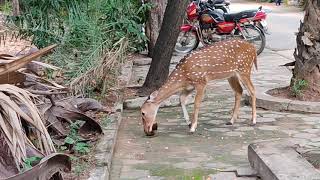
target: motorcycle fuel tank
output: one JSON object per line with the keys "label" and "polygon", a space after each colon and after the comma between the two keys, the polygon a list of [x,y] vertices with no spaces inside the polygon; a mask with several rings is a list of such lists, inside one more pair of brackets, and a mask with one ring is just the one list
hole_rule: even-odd
{"label": "motorcycle fuel tank", "polygon": [[197,5],[193,2],[189,4],[187,8],[187,15],[189,20],[193,20],[197,18],[198,17],[197,10]]}
{"label": "motorcycle fuel tank", "polygon": [[200,18],[200,20],[201,22],[206,24],[210,24],[215,22],[212,16],[208,14],[202,14]]}

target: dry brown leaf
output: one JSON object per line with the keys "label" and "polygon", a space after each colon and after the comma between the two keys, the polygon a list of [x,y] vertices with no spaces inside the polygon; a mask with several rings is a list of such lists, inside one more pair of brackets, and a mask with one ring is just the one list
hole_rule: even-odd
{"label": "dry brown leaf", "polygon": [[55,115],[57,117],[73,121],[77,120],[81,120],[86,122],[85,123],[81,128],[80,126],[79,133],[84,137],[88,136],[86,135],[98,134],[102,134],[102,128],[100,125],[100,124],[90,117],[82,113],[76,108],[70,104],[69,103],[61,102],[57,102],[55,107],[54,105],[51,110],[54,116]]}
{"label": "dry brown leaf", "polygon": [[47,123],[48,124],[47,127],[48,128],[50,127],[54,131],[60,136],[65,137],[69,134],[69,130],[64,126],[63,125],[60,119],[59,119],[53,114],[51,109],[52,107],[48,109],[44,115],[44,119]]}
{"label": "dry brown leaf", "polygon": [[[26,154],[28,145],[35,147],[27,137],[22,127],[21,118],[25,120],[27,124],[34,127],[34,134],[38,142],[38,147],[43,154],[49,154],[55,151],[52,141],[48,133],[46,128],[43,123],[38,110],[31,100],[31,96],[33,96],[29,92],[19,88],[12,85],[5,84],[0,86],[0,107],[1,111],[0,116],[0,129],[4,135],[7,144],[14,158],[18,170],[23,161],[27,156]],[[20,107],[21,104],[23,104],[29,113],[27,115]]]}
{"label": "dry brown leaf", "polygon": [[[38,164],[32,168],[24,172],[8,178],[7,180],[30,180],[35,179],[44,180],[49,179],[54,175],[61,172],[61,170],[66,171],[70,171],[71,169],[71,161],[68,155],[58,153],[54,153],[52,154],[47,156],[42,159],[39,164]],[[55,180],[63,180],[63,178],[59,175],[54,177]]]}
{"label": "dry brown leaf", "polygon": [[23,74],[19,72],[15,71],[11,72],[10,72],[6,74],[0,75],[0,84],[17,84],[22,83],[26,81],[26,75]]}
{"label": "dry brown leaf", "polygon": [[[24,74],[28,77],[30,78],[38,81],[38,83],[45,83],[50,84],[50,85],[45,85],[49,87],[49,89],[67,89],[67,88],[63,86],[58,84],[53,81],[48,80],[37,76],[32,74],[21,72]],[[52,85],[53,86],[49,86],[51,85]],[[42,82],[39,82],[40,81]]]}
{"label": "dry brown leaf", "polygon": [[0,132],[0,170],[0,177],[3,178],[15,175],[16,174],[19,172],[17,167],[16,166],[14,158],[7,143],[6,144],[5,138],[3,134],[0,129]]}
{"label": "dry brown leaf", "polygon": [[86,112],[90,110],[95,111],[107,112],[106,111],[106,107],[102,106],[101,103],[94,99],[88,98],[71,98],[73,99],[65,100],[65,101],[71,104],[82,112]]}
{"label": "dry brown leaf", "polygon": [[5,64],[1,64],[0,67],[0,75],[17,70],[21,68],[31,61],[37,58],[38,57],[43,55],[49,52],[58,45],[51,45],[36,52],[18,59],[9,63]]}

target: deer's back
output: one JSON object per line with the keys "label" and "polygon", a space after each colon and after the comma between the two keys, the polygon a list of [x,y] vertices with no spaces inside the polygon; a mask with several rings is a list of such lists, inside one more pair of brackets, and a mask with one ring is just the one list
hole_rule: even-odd
{"label": "deer's back", "polygon": [[250,74],[251,72],[252,65],[257,56],[255,47],[251,44],[243,40],[238,39],[234,39],[215,43],[215,44],[201,49],[193,52],[182,59],[177,66],[176,69],[172,74],[172,76],[177,76],[184,77],[190,81],[207,81],[212,79],[216,79],[227,78],[235,74],[235,73]]}

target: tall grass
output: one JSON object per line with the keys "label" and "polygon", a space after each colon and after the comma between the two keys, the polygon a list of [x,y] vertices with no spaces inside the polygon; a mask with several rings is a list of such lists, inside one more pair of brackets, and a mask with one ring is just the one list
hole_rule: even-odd
{"label": "tall grass", "polygon": [[0,4],[0,11],[2,11],[2,13],[7,14],[7,15],[11,13],[12,9],[12,5],[11,2],[10,2],[7,0],[5,0],[3,4]]}
{"label": "tall grass", "polygon": [[32,38],[32,42],[39,48],[55,43],[60,44],[56,51],[47,60],[65,69],[66,82],[70,82],[88,71],[98,65],[105,52],[113,48],[115,43],[125,37],[128,41],[128,51],[140,51],[144,49],[148,38],[142,33],[143,24],[146,20],[145,13],[151,8],[150,4],[140,5],[138,0],[21,0],[22,15],[11,19],[16,24],[19,29],[20,36]]}

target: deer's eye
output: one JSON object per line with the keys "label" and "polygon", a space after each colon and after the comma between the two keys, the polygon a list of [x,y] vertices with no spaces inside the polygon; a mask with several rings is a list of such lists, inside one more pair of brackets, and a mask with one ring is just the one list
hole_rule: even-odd
{"label": "deer's eye", "polygon": [[143,115],[141,116],[145,116],[145,113],[144,112],[140,113]]}

